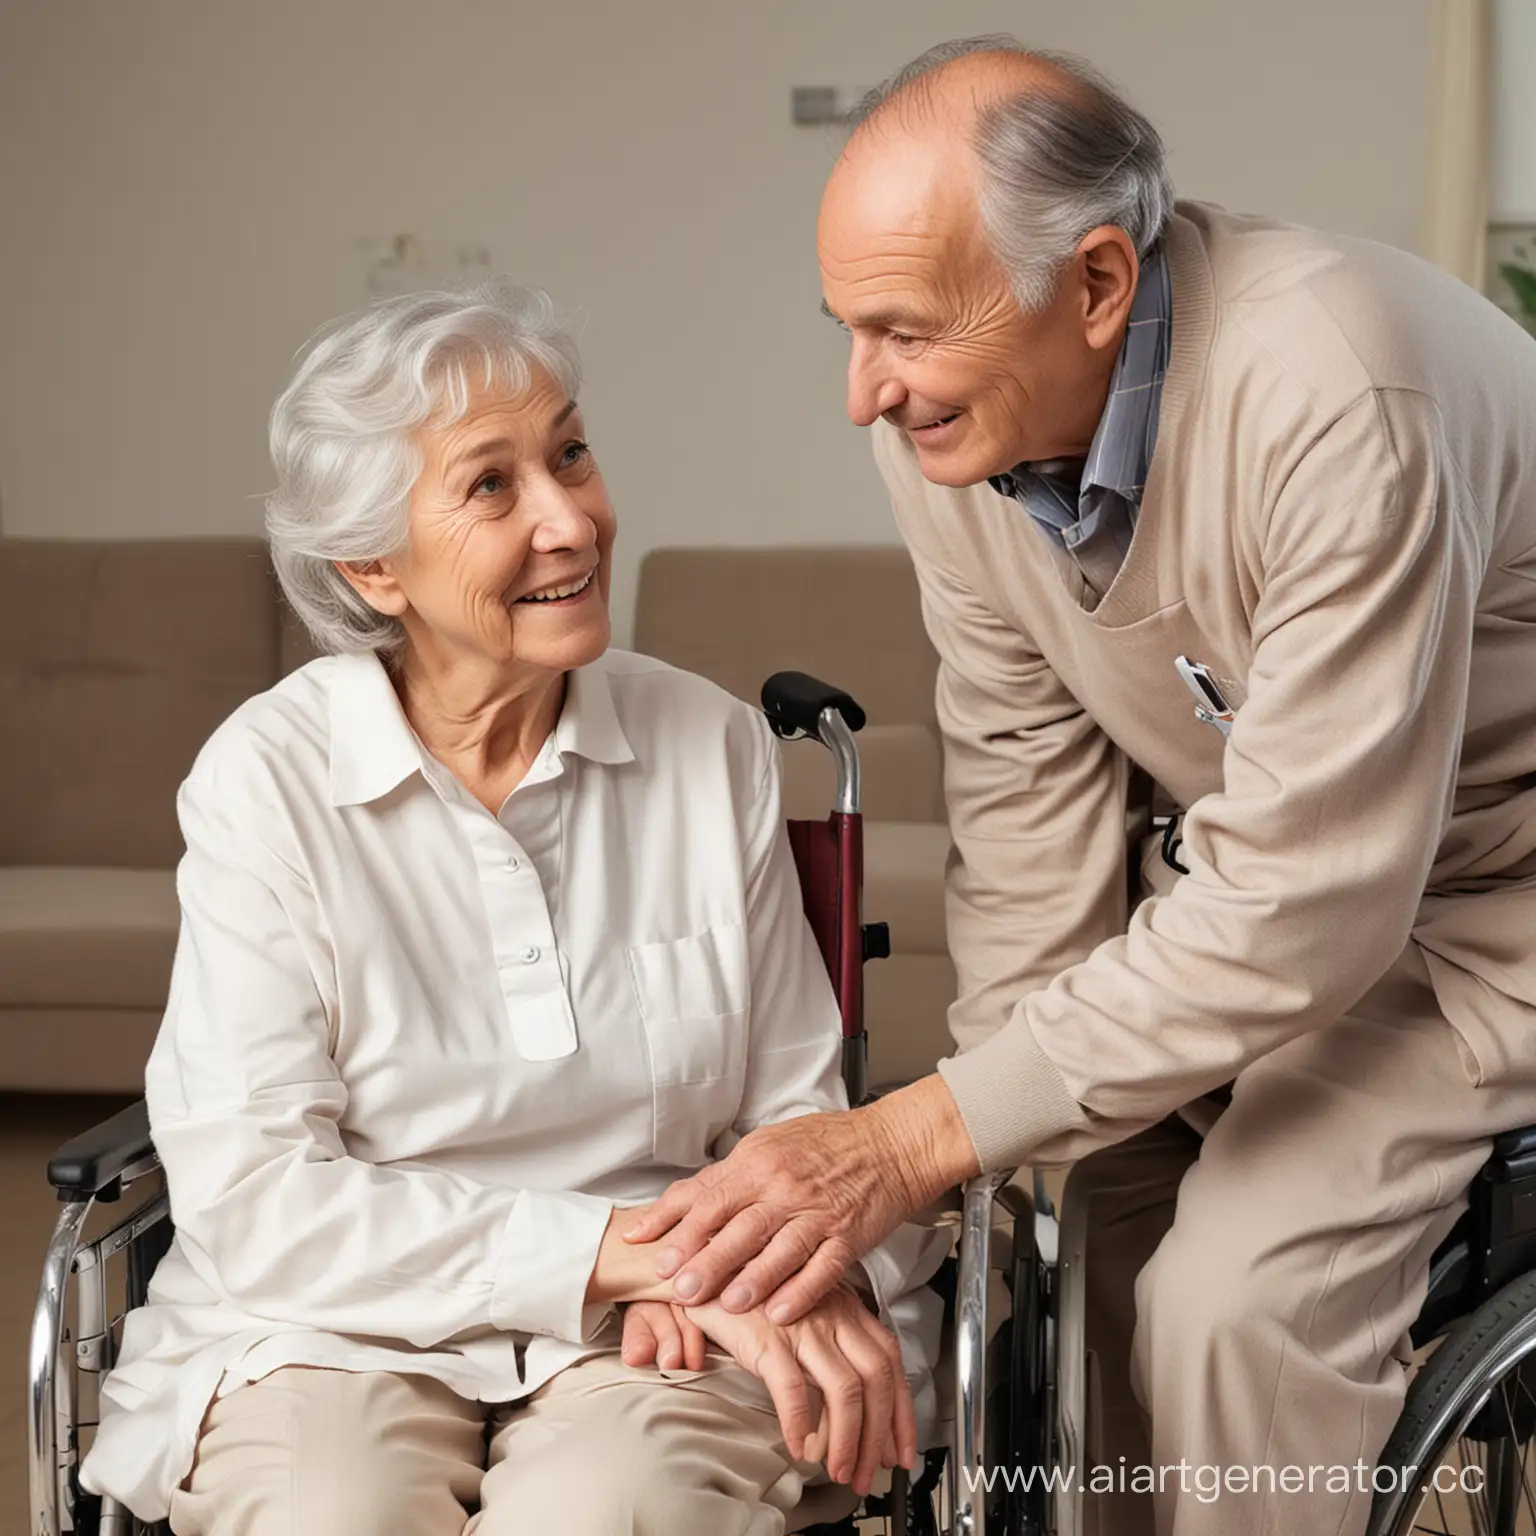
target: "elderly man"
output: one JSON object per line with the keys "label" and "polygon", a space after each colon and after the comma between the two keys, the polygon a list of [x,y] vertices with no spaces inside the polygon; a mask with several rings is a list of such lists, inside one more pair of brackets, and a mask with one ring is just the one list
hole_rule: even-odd
{"label": "elderly man", "polygon": [[[1157,133],[1085,67],[987,38],[925,54],[876,96],[830,177],[818,227],[826,310],[852,334],[847,409],[866,426],[913,555],[937,652],[952,841],[947,911],[961,991],[950,1020],[960,1051],[932,1076],[865,1109],[756,1132],[723,1163],[671,1189],[633,1236],[667,1241],[658,1261],[680,1297],[796,1314],[906,1213],[979,1169],[1077,1161],[1096,1236],[1089,1271],[1110,1448],[1136,1442],[1136,1401],[1149,1412],[1152,1465],[1371,1465],[1404,1399],[1400,1344],[1425,1295],[1427,1268],[1496,1132],[1536,1118],[1536,345],[1487,302],[1414,258],[1379,246],[1173,200]],[[1360,1532],[1371,1498],[1357,1483],[1202,1500],[1172,1479],[1155,1498],[1158,1533]],[[1148,807],[1148,784],[1184,814],[1166,855],[1148,838],[1140,902],[1128,913],[1125,827]]]}

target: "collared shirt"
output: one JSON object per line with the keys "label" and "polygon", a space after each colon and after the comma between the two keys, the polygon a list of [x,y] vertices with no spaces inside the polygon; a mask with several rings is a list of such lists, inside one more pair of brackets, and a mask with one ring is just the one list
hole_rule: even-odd
{"label": "collared shirt", "polygon": [[991,478],[989,483],[1001,494],[1017,499],[1046,534],[1073,556],[1095,597],[1103,597],[1128,552],[1155,447],[1163,382],[1171,354],[1172,291],[1166,258],[1159,247],[1144,262],[1104,411],[1086,460],[1020,464],[1011,472]]}
{"label": "collared shirt", "polygon": [[[514,1401],[617,1334],[613,1309],[584,1306],[585,1289],[612,1206],[653,1200],[673,1179],[718,1157],[755,1125],[844,1106],[837,1005],[805,915],[780,812],[777,747],[761,715],[708,683],[644,658],[615,652],[570,675],[562,715],[526,777],[493,816],[413,736],[384,668],[372,656],[322,658],[240,708],[205,746],[178,798],[187,851],[177,873],[183,920],[167,1011],[147,1072],[147,1103],[178,1230],[144,1306],[128,1315],[120,1361],[104,1384],[102,1423],[84,1476],[146,1518],[163,1518],[211,1398],[287,1365],[429,1374],[469,1400]],[[939,1263],[943,1240],[907,1227],[865,1261],[884,1315],[899,1331],[921,1411],[930,1413],[938,1298],[918,1287]]]}

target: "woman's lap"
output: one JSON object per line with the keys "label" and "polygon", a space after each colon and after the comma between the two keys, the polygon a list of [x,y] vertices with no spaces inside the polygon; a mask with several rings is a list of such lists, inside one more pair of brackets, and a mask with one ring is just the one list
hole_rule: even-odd
{"label": "woman's lap", "polygon": [[484,1406],[463,1401],[441,1384],[427,1377],[293,1368],[280,1370],[215,1401],[204,1420],[192,1473],[172,1498],[170,1517],[175,1536],[321,1536],[458,1536],[478,1496],[485,1441]]}
{"label": "woman's lap", "polygon": [[529,1529],[558,1529],[578,1536],[607,1536],[618,1529],[692,1536],[776,1536],[799,1496],[804,1471],[792,1464],[759,1384],[735,1368],[713,1364],[703,1375],[634,1370],[607,1353],[572,1365],[526,1401],[499,1408],[465,1401],[428,1377],[287,1368],[216,1401],[205,1420],[193,1472],[172,1500],[171,1519],[176,1536],[501,1536]]}

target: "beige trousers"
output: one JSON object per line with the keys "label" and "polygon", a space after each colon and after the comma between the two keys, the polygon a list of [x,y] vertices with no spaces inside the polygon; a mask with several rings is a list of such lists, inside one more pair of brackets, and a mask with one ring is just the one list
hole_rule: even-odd
{"label": "beige trousers", "polygon": [[613,1351],[576,1363],[520,1404],[489,1405],[466,1401],[429,1377],[286,1368],[214,1402],[203,1424],[193,1470],[172,1501],[170,1520],[176,1536],[552,1536],[778,1536],[815,1468],[792,1462],[761,1384],[731,1363],[712,1357],[705,1373],[668,1373],[628,1368]]}
{"label": "beige trousers", "polygon": [[1088,1536],[1360,1536],[1369,1513],[1369,1476],[1402,1407],[1409,1332],[1426,1295],[1429,1259],[1465,1206],[1465,1192],[1500,1131],[1536,1121],[1536,1085],[1475,1087],[1475,1070],[1440,1012],[1415,948],[1346,1018],[1282,1048],[1245,1070],[1204,1138],[1178,1117],[1082,1161],[1069,1176],[1070,1198],[1085,1200],[1091,1458],[1117,1474],[1123,1455],[1128,1490],[1140,1465],[1162,1484],[1157,1493],[1098,1495],[1084,1501]]}

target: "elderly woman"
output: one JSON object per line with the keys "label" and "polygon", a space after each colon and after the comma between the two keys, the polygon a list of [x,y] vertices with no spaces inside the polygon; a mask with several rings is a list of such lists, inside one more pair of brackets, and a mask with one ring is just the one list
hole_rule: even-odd
{"label": "elderly woman", "polygon": [[581,422],[575,349],[544,294],[501,286],[388,300],[334,327],[311,348],[272,414],[271,552],[288,598],[327,654],[241,707],[209,740],[180,793],[182,926],[167,1014],[146,1075],[150,1122],[167,1174],[177,1236],[127,1331],[84,1480],[183,1536],[487,1536],[515,1532],[778,1533],[806,1482],[822,1472],[864,1491],[881,1467],[911,1461],[933,1343],[933,1243],[910,1228],[869,1257],[802,1323],[673,1305],[651,1249],[624,1239],[644,1204],[761,1124],[844,1106],[835,1004],[804,916],[780,814],[775,743],[758,714],[702,680],[608,647],[613,511]]}

